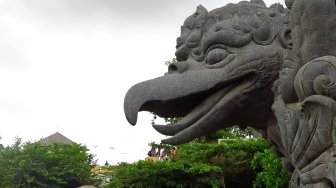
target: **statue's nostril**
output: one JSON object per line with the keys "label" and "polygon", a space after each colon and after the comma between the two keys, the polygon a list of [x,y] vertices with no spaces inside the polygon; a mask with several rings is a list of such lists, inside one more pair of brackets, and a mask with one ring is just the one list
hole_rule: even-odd
{"label": "statue's nostril", "polygon": [[174,64],[170,64],[168,67],[168,73],[178,73],[178,67]]}

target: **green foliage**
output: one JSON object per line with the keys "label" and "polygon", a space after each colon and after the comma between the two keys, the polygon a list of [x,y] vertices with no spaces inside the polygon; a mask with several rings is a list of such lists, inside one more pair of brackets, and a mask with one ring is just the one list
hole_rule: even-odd
{"label": "green foliage", "polygon": [[280,159],[273,153],[271,149],[267,149],[263,151],[265,152],[260,152],[256,153],[253,159],[252,164],[252,168],[256,170],[260,170],[262,171],[257,174],[257,177],[253,185],[254,188],[261,187],[272,188],[287,187],[289,181],[291,176],[291,174],[282,167]]}
{"label": "green foliage", "polygon": [[175,160],[168,162],[160,161],[156,162],[148,161],[139,161],[133,164],[121,163],[118,165],[113,167],[113,180],[104,188],[112,188],[116,187],[120,188],[133,187],[142,188],[171,187],[173,188],[178,187],[183,188],[190,187],[190,188],[197,187],[220,187],[224,184],[218,176],[220,176],[221,169],[218,167],[209,165],[202,163],[191,163],[187,161],[181,160]]}
{"label": "green foliage", "polygon": [[20,139],[16,139],[14,144],[6,147],[0,148],[0,187],[8,188],[17,187],[77,187],[81,185],[93,183],[97,180],[91,175],[91,170],[95,162],[93,160],[93,155],[87,153],[87,147],[76,144],[63,144],[53,143],[47,146],[43,146],[39,142],[31,143],[30,142],[22,143]]}
{"label": "green foliage", "polygon": [[266,141],[262,139],[225,139],[218,144],[214,144],[208,143],[208,144],[193,142],[179,146],[177,155],[176,156],[177,159],[187,159],[193,161],[198,161],[207,162],[213,157],[223,156],[227,160],[233,160],[227,162],[231,163],[233,161],[238,161],[235,159],[244,160],[248,157],[252,160],[254,153],[259,152],[264,150],[264,149],[269,147]]}
{"label": "green foliage", "polygon": [[252,183],[256,176],[256,172],[251,168],[251,162],[255,153],[263,151],[265,148],[269,148],[268,144],[265,140],[261,139],[245,139],[238,138],[234,139],[226,139],[222,141],[218,144],[210,143],[201,143],[193,142],[189,144],[185,144],[180,146],[176,156],[176,160],[183,160],[196,161],[215,166],[222,168],[222,177],[224,177],[226,187],[251,187]]}
{"label": "green foliage", "polygon": [[157,148],[163,149],[170,150],[173,146],[166,144],[162,143],[158,144],[154,142],[152,142],[147,145],[152,147],[150,148],[159,149]]}
{"label": "green foliage", "polygon": [[[251,187],[257,172],[251,168],[251,162],[255,153],[261,152],[270,147],[264,139],[243,139],[228,139],[224,140],[219,143],[207,143],[193,142],[179,146],[175,157],[168,161],[159,161],[155,162],[147,161],[140,161],[132,164],[122,163],[113,167],[113,179],[106,188],[115,187],[182,187],[224,187],[224,181],[227,188],[234,187]],[[151,143],[150,146],[160,146],[160,144]]]}

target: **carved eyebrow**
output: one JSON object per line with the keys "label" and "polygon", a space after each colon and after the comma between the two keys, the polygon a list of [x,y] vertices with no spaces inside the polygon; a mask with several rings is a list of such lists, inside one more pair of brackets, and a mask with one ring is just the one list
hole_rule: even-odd
{"label": "carved eyebrow", "polygon": [[210,64],[205,63],[205,67],[209,69],[214,69],[223,67],[229,64],[232,60],[236,58],[238,56],[235,54],[229,54],[228,56],[223,59],[223,60],[218,63],[210,65]]}
{"label": "carved eyebrow", "polygon": [[220,30],[222,31],[207,33],[203,35],[201,43],[203,44],[202,48],[204,52],[205,51],[211,46],[217,44],[223,45],[229,47],[234,47],[236,48],[244,46],[249,43],[252,39],[252,34],[250,33],[248,33],[244,35],[236,35],[234,31],[230,30]]}

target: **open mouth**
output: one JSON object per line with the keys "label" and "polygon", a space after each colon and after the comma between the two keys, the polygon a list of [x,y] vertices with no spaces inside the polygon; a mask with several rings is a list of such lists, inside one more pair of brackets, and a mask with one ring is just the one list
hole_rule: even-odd
{"label": "open mouth", "polygon": [[152,125],[156,130],[162,134],[169,136],[173,136],[162,141],[168,144],[176,145],[188,142],[193,140],[199,137],[210,133],[218,130],[225,127],[225,123],[230,123],[230,117],[233,112],[234,114],[234,109],[238,109],[241,104],[242,100],[244,96],[251,88],[255,84],[255,79],[248,79],[244,78],[244,79],[239,80],[238,84],[235,82],[217,91],[194,107],[185,117],[175,124],[171,125]]}
{"label": "open mouth", "polygon": [[255,87],[258,77],[254,69],[246,71],[245,67],[242,66],[231,72],[225,71],[221,69],[206,69],[199,71],[188,71],[181,74],[170,74],[150,80],[139,83],[130,88],[125,97],[124,106],[125,114],[127,119],[130,124],[135,125],[137,120],[138,111],[150,111],[162,117],[184,117],[180,121],[173,125],[153,125],[156,130],[162,134],[173,137],[166,138],[163,142],[174,145],[182,144],[224,128],[234,125],[241,116],[239,110],[246,105],[244,102],[248,97],[248,93]]}
{"label": "open mouth", "polygon": [[171,136],[172,136],[182,131],[196,122],[210,112],[210,111],[225,95],[227,93],[232,89],[232,86],[229,86],[216,92],[212,95],[204,100],[200,103],[194,108],[184,117],[178,122],[176,124],[170,125],[162,125],[154,124],[153,127],[160,133],[164,135]]}

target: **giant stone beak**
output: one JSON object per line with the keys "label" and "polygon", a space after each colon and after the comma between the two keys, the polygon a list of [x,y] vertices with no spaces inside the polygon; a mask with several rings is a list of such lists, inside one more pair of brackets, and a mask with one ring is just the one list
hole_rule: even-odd
{"label": "giant stone beak", "polygon": [[223,83],[224,78],[223,71],[216,70],[212,69],[213,70],[192,71],[188,71],[181,74],[170,74],[150,80],[139,83],[131,87],[126,94],[124,101],[124,111],[127,119],[130,124],[135,125],[137,121],[137,113],[140,111],[151,111],[163,117],[173,117],[186,115],[196,103],[199,103],[202,98],[202,92],[207,92],[212,89],[214,89],[221,83]]}

